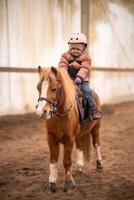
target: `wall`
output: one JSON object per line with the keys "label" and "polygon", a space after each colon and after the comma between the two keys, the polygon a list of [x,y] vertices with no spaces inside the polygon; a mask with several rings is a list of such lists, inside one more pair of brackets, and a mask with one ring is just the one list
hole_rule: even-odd
{"label": "wall", "polygon": [[[80,31],[80,0],[18,0],[0,0],[0,66],[19,67],[32,67],[37,68],[38,65],[44,66],[49,66],[53,65],[57,66],[61,54],[63,50],[67,49],[67,41],[69,34],[75,31]],[[0,89],[1,93],[0,104],[0,114],[13,114],[29,112],[34,111],[38,96],[36,89],[37,80],[38,78],[37,74],[19,73],[0,73]]]}
{"label": "wall", "polygon": [[[134,7],[133,0],[0,0],[0,67],[30,67],[35,68],[39,65],[46,67],[52,65],[57,66],[61,53],[67,49],[67,40],[71,32],[81,31],[85,33],[89,41],[88,49],[89,49],[92,59],[92,65],[101,69],[101,67],[108,68],[134,68],[134,58],[133,54],[134,48]],[[0,104],[0,115],[7,114],[14,114],[30,112],[34,111],[38,96],[36,88],[38,77],[37,73],[9,73],[0,73],[0,89],[1,93]],[[91,87],[96,90],[100,97],[102,103],[112,103],[131,100],[134,100],[134,87],[133,82],[134,72],[126,72],[92,71],[91,78]]]}
{"label": "wall", "polygon": [[[103,67],[107,69],[109,67],[121,69],[122,68],[134,68],[134,58],[133,54],[134,50],[134,4],[133,0],[107,0],[109,1],[103,0],[90,0],[90,10],[89,21],[90,25],[88,30],[89,34],[90,47],[89,47],[92,59],[92,65],[98,67]],[[94,89],[98,92],[102,103],[112,103],[131,100],[134,100],[134,87],[133,83],[134,77],[134,72],[116,72],[96,71],[92,73],[91,80],[91,84]]]}

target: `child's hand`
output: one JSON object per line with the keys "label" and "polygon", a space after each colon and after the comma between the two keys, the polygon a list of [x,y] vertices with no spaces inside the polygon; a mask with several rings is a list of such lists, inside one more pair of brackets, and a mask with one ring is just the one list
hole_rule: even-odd
{"label": "child's hand", "polygon": [[82,81],[80,77],[76,77],[75,82],[75,83],[79,85],[79,83],[80,85]]}

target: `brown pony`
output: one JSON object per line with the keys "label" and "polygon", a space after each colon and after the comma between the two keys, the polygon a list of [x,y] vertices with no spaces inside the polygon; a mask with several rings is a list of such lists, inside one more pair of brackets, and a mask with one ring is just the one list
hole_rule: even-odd
{"label": "brown pony", "polygon": [[[47,137],[50,153],[50,172],[48,188],[49,188],[49,192],[56,192],[57,188],[56,186],[56,182],[58,174],[57,165],[59,154],[59,144],[62,143],[64,147],[63,163],[65,171],[65,177],[64,192],[74,188],[75,184],[74,180],[72,176],[71,167],[71,156],[74,144],[76,144],[77,154],[77,164],[81,172],[85,162],[89,161],[90,145],[90,135],[92,135],[92,141],[95,148],[97,157],[96,162],[97,169],[102,169],[102,162],[100,151],[100,143],[99,134],[100,124],[100,120],[90,121],[82,125],[80,124],[79,119],[79,115],[77,107],[76,98],[76,87],[74,83],[70,78],[66,70],[64,69],[57,69],[53,67],[47,69],[43,69],[40,67],[38,67],[38,71],[40,76],[40,80],[37,86],[39,93],[39,98],[36,113],[40,116],[44,117],[47,133]],[[96,103],[99,110],[101,110],[101,107],[98,96],[93,92],[95,99]]]}

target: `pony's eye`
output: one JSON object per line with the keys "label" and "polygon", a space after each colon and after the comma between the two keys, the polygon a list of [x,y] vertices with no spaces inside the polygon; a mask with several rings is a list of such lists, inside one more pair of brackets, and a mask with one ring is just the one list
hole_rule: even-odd
{"label": "pony's eye", "polygon": [[52,92],[56,92],[56,88],[52,88],[51,90]]}

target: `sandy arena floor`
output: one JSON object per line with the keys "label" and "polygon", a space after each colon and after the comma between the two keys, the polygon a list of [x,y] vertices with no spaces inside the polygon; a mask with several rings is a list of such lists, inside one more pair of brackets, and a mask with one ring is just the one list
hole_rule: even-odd
{"label": "sandy arena floor", "polygon": [[101,147],[104,169],[102,172],[97,172],[95,168],[95,153],[92,147],[91,163],[84,170],[84,174],[80,174],[76,171],[75,160],[75,147],[73,154],[73,173],[76,183],[76,189],[70,193],[63,193],[64,175],[64,171],[62,165],[62,152],[61,154],[59,164],[59,178],[57,184],[58,188],[58,192],[54,194],[50,194],[44,190],[44,184],[47,182],[49,174],[49,152],[44,131],[43,120],[37,118],[35,114],[30,114],[18,116],[10,116],[0,117],[0,200],[49,200],[47,199],[56,200],[82,200],[86,199],[93,200],[134,200],[134,103],[124,103],[104,107],[104,112],[105,114],[102,121],[101,136]]}

